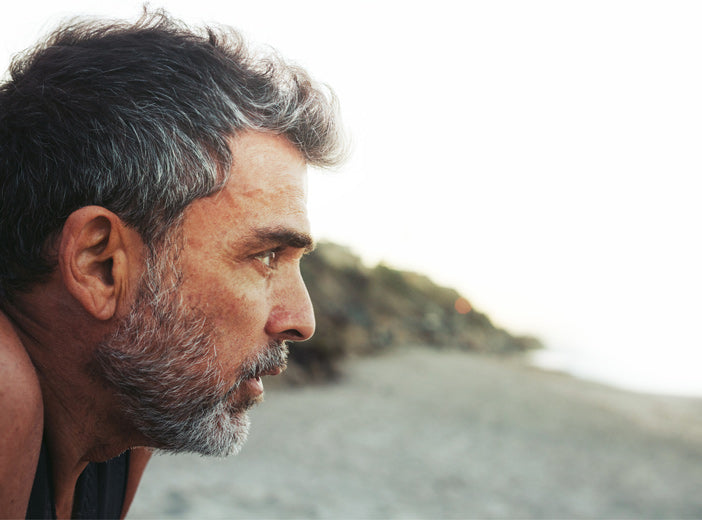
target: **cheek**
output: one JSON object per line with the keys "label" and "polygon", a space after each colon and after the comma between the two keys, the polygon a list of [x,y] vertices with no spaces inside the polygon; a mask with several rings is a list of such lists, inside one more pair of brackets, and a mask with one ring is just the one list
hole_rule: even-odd
{"label": "cheek", "polygon": [[239,363],[250,356],[251,352],[257,350],[267,342],[265,327],[269,312],[266,290],[243,280],[238,283],[231,279],[225,281],[220,277],[199,277],[197,290],[188,292],[189,296],[186,303],[200,312],[208,321],[213,330],[217,347],[217,355],[223,365],[227,365]]}

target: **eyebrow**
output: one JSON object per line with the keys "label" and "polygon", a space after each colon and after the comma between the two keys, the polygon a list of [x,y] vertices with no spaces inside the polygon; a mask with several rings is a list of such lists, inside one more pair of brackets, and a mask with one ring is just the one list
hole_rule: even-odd
{"label": "eyebrow", "polygon": [[260,247],[283,246],[300,249],[304,249],[305,253],[309,253],[314,249],[316,245],[313,238],[309,234],[282,227],[274,227],[272,228],[261,228],[253,230],[250,237],[246,241],[250,247]]}

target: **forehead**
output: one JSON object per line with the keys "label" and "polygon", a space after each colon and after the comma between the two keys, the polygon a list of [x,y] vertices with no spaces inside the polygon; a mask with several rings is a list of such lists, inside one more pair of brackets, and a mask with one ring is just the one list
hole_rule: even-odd
{"label": "forehead", "polygon": [[306,178],[306,163],[301,153],[284,137],[256,132],[246,132],[230,140],[233,162],[227,184],[220,192],[194,202],[186,210],[185,225],[196,235],[207,231],[225,233],[229,235],[246,234],[254,228],[266,227],[273,228],[288,228],[304,233],[309,231],[306,206],[307,191]]}
{"label": "forehead", "polygon": [[285,137],[257,132],[246,132],[230,140],[233,159],[230,178],[224,192],[242,194],[253,193],[263,190],[274,189],[283,185],[305,191],[306,169],[306,164],[302,155]]}

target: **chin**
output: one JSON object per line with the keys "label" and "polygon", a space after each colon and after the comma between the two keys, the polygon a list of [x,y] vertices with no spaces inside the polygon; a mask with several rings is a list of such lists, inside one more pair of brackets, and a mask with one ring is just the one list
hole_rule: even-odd
{"label": "chin", "polygon": [[174,435],[165,442],[160,443],[160,450],[169,453],[196,453],[204,456],[225,457],[239,453],[247,440],[250,427],[250,419],[247,411],[239,409],[235,411],[229,410],[227,405],[223,402],[203,416],[183,424],[176,428],[169,428]]}

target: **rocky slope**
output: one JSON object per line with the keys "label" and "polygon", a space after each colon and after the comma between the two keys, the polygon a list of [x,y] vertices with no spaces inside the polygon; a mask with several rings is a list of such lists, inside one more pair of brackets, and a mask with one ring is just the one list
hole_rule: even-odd
{"label": "rocky slope", "polygon": [[315,251],[303,259],[302,272],[315,306],[317,330],[312,340],[295,345],[292,350],[289,370],[285,378],[288,382],[297,383],[310,380],[329,380],[341,374],[341,363],[345,357],[374,354],[399,345],[423,345],[441,348],[449,347],[472,351],[502,354],[520,352],[540,347],[539,340],[529,337],[516,337],[504,330],[493,325],[488,317],[473,308],[468,301],[453,289],[438,286],[425,276],[409,272],[395,270],[382,264],[368,269],[348,248],[330,243],[321,243]]}

